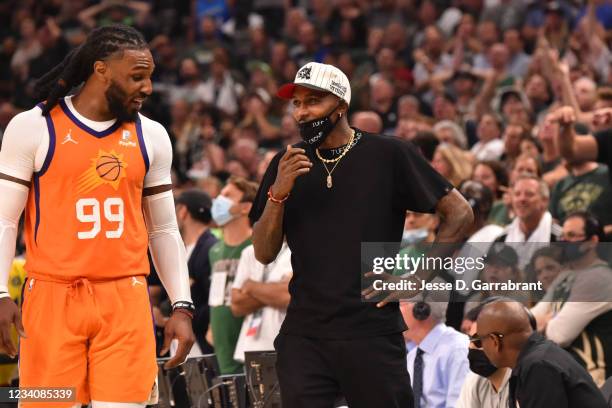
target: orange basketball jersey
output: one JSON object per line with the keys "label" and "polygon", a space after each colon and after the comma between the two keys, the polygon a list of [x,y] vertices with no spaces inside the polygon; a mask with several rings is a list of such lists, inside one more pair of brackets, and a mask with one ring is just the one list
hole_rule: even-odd
{"label": "orange basketball jersey", "polygon": [[47,277],[65,280],[83,277],[93,280],[104,280],[136,275],[146,275],[149,271],[147,253],[148,237],[142,210],[142,194],[144,179],[149,164],[139,119],[134,123],[118,123],[99,133],[77,119],[62,100],[46,118],[50,138],[48,151],[41,170],[34,173],[26,211],[26,270],[29,277]]}

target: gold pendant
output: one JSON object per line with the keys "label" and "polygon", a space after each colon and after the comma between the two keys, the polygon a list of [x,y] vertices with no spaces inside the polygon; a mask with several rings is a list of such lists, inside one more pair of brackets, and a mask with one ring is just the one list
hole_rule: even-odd
{"label": "gold pendant", "polygon": [[327,188],[332,188],[332,179],[331,175],[328,175],[327,178]]}

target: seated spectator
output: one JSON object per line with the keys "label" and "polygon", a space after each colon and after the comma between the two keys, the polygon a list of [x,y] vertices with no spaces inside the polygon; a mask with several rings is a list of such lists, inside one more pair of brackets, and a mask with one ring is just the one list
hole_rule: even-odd
{"label": "seated spectator", "polygon": [[405,219],[404,230],[402,238],[402,247],[405,247],[417,244],[421,242],[433,242],[435,239],[435,232],[439,224],[439,220],[435,214],[419,213],[407,210]]}
{"label": "seated spectator", "polygon": [[[429,247],[427,244],[434,242],[439,222],[437,215],[425,213],[419,213],[407,210],[406,214],[403,234],[399,254],[402,258],[405,254],[409,257],[418,257],[424,254]],[[395,269],[393,273],[398,276],[407,272],[404,269]]]}
{"label": "seated spectator", "polygon": [[469,157],[468,153],[453,145],[447,144],[439,144],[435,151],[432,162],[432,166],[443,176],[455,186],[457,186],[463,181],[469,178],[472,171],[471,157]]}
{"label": "seated spectator", "polygon": [[452,58],[449,54],[444,53],[444,38],[442,32],[435,25],[431,25],[425,28],[422,47],[415,50],[412,57],[416,61],[413,72],[415,81],[415,85],[417,92],[423,93],[423,99],[428,103],[433,103],[434,94],[431,89],[436,87],[436,75],[448,70],[451,66]]}
{"label": "seated spectator", "polygon": [[463,150],[467,149],[467,139],[465,134],[461,127],[454,122],[449,120],[443,120],[438,122],[434,125],[433,130],[436,136],[441,143],[446,143],[451,144]]}
{"label": "seated spectator", "polygon": [[472,147],[471,151],[475,158],[480,161],[487,160],[499,160],[504,150],[504,142],[500,139],[501,131],[501,124],[494,114],[489,113],[483,115],[478,123],[477,134],[479,141]]}
{"label": "seated spectator", "polygon": [[500,242],[513,243],[514,248],[520,252],[519,264],[522,269],[528,264],[534,251],[542,244],[557,241],[561,235],[561,228],[554,221],[551,214],[547,211],[549,199],[549,193],[548,186],[536,176],[525,174],[518,177],[511,189],[512,210],[516,215],[515,219],[506,227],[505,232],[496,240]]}
{"label": "seated spectator", "polygon": [[418,147],[421,154],[425,157],[427,161],[431,163],[433,159],[434,154],[436,150],[439,145],[439,142],[433,133],[428,131],[419,131],[412,140],[414,144]]}
{"label": "seated spectator", "polygon": [[550,121],[550,114],[548,114],[538,129],[537,138],[542,148],[541,161],[543,177],[544,181],[552,188],[562,179],[569,175],[566,163],[562,158],[560,153],[558,140],[559,130],[559,125]]}
{"label": "seated spectator", "polygon": [[206,101],[206,87],[201,75],[199,66],[195,60],[191,58],[186,58],[181,61],[179,71],[180,85],[170,88],[170,92],[169,95],[171,103],[176,103],[176,101],[181,100],[185,101],[186,103],[193,104],[200,101]]}
{"label": "seated spectator", "polygon": [[538,140],[530,135],[526,135],[521,138],[519,146],[520,155],[521,154],[529,155],[538,158],[542,155],[542,148]]}
{"label": "seated spectator", "polygon": [[244,319],[234,354],[234,360],[244,363],[244,353],[250,351],[274,350],[273,342],[278,334],[285,315],[290,298],[288,290],[288,283],[292,274],[291,253],[286,243],[284,243],[275,261],[267,265],[262,264],[256,260],[253,245],[246,247],[242,252],[232,288],[231,309],[233,315]]}
{"label": "seated spectator", "polygon": [[549,288],[544,297],[532,310],[538,321],[538,327],[545,333],[547,338],[567,349],[590,374],[597,385],[601,386],[612,373],[612,303],[609,298],[612,291],[612,268],[598,256],[597,249],[603,235],[603,231],[597,219],[585,212],[576,212],[568,216],[563,225],[563,235],[562,256],[563,266],[567,271],[559,275]]}
{"label": "seated spectator", "polygon": [[[516,251],[510,246],[503,243],[496,242],[491,244],[484,260],[485,267],[480,272],[478,277],[483,283],[520,282],[524,282],[522,270],[519,267],[519,257]],[[526,303],[530,294],[518,291],[493,290],[484,290],[473,292],[466,302],[464,310],[464,316],[486,299],[493,296],[501,296],[511,298]],[[466,282],[468,277],[465,277]]]}
{"label": "seated spectator", "polygon": [[407,140],[413,140],[419,132],[426,132],[431,134],[431,136],[435,138],[435,135],[431,132],[432,128],[430,124],[426,121],[418,119],[400,119],[394,131],[394,135],[400,138]]}
{"label": "seated spectator", "polygon": [[391,131],[397,126],[397,109],[395,103],[395,92],[392,84],[383,77],[370,86],[370,92],[371,98],[370,105],[372,110],[379,115],[383,123],[383,132]]}
{"label": "seated spectator", "polygon": [[[534,157],[530,155],[521,155],[513,161],[508,173],[508,180],[509,186],[512,186],[515,180],[522,174],[527,174],[541,177],[542,173],[541,167],[539,161]],[[498,225],[505,226],[512,222],[515,215],[512,209],[512,189],[510,188],[504,191],[501,199],[496,202],[490,216],[490,221]]]}
{"label": "seated spectator", "polygon": [[398,113],[397,111],[398,120],[404,120],[413,119],[418,120],[423,118],[420,112],[420,103],[417,97],[413,95],[402,95],[398,100],[397,104],[398,106]]}
{"label": "seated spectator", "polygon": [[493,195],[490,189],[480,182],[471,180],[466,180],[459,185],[459,190],[470,204],[474,213],[474,222],[472,228],[468,233],[468,238],[467,242],[486,243],[491,243],[505,230],[501,227],[494,224],[488,224],[488,220],[493,204]]}
{"label": "seated spectator", "polygon": [[484,306],[477,319],[477,334],[471,339],[480,343],[488,359],[497,367],[512,367],[509,392],[510,406],[533,407],[573,407],[608,408],[602,394],[588,374],[571,356],[554,343],[533,330],[523,306],[519,302],[497,301]]}
{"label": "seated spectator", "polygon": [[369,133],[377,134],[381,134],[383,130],[383,123],[380,117],[376,112],[370,111],[360,111],[353,114],[351,118],[351,126]]}
{"label": "seated spectator", "polygon": [[511,28],[503,32],[503,40],[509,52],[510,56],[508,67],[508,73],[515,78],[523,78],[526,74],[531,61],[531,57],[525,53],[523,40],[520,31],[515,28]]}
{"label": "seated spectator", "polygon": [[478,88],[478,77],[472,73],[469,69],[462,69],[455,71],[455,72],[452,78],[452,89],[456,98],[456,109],[461,123],[464,123],[466,118],[474,109],[474,102]]}
{"label": "seated spectator", "polygon": [[517,157],[510,169],[509,174],[509,182],[512,186],[516,180],[523,174],[527,174],[532,175],[538,177],[542,177],[542,169],[540,163],[537,158],[529,154],[522,154]]}
{"label": "seated spectator", "polygon": [[488,187],[491,191],[493,195],[493,203],[489,213],[489,217],[487,221],[491,223],[503,226],[507,225],[511,220],[508,214],[508,209],[504,201],[504,196],[508,189],[508,177],[506,169],[500,161],[481,161],[476,164],[471,179],[481,183]]}
{"label": "seated spectator", "polygon": [[549,208],[553,217],[558,220],[563,220],[571,213],[577,211],[588,211],[601,221],[605,229],[612,230],[612,189],[610,182],[608,166],[593,161],[579,162],[575,161],[567,164],[570,174],[556,183],[551,192],[551,198]]}
{"label": "seated spectator", "polygon": [[271,111],[271,104],[272,100],[270,95],[264,88],[257,88],[248,95],[245,101],[245,114],[243,119],[238,126],[243,127],[252,127],[257,133],[259,145],[262,147],[281,147],[281,132],[279,126],[280,119],[274,116]]}
{"label": "seated spectator", "polygon": [[455,96],[449,92],[444,91],[437,94],[434,99],[432,108],[433,112],[434,121],[438,122],[443,121],[449,121],[459,123],[460,119],[459,114],[457,110],[457,100]]}
{"label": "seated spectator", "polygon": [[562,271],[562,265],[560,261],[561,255],[561,248],[557,246],[553,246],[549,247],[542,247],[535,251],[529,264],[526,271],[530,276],[528,280],[542,283],[542,287],[544,292],[548,291],[552,284]]}
{"label": "seated spectator", "polygon": [[532,110],[535,115],[545,115],[546,112],[553,100],[552,90],[549,82],[545,77],[538,73],[534,73],[525,79],[525,95],[526,95]]}
{"label": "seated spectator", "polygon": [[400,308],[408,329],[404,334],[405,339],[413,343],[414,347],[408,352],[407,361],[415,399],[415,406],[431,408],[438,408],[454,406],[459,396],[462,383],[469,370],[469,365],[467,357],[469,340],[465,335],[446,325],[445,320],[447,304],[443,302],[420,302],[401,302]]}
{"label": "seated spectator", "polygon": [[500,161],[481,161],[476,163],[471,179],[475,181],[479,182],[488,187],[492,194],[495,201],[501,199],[508,186],[508,176],[506,170]]}
{"label": "seated spectator", "polygon": [[[491,363],[482,349],[480,342],[474,341],[469,344],[468,358],[470,370],[462,386],[460,396],[457,402],[456,408],[504,408],[508,407],[509,395],[509,381],[512,369],[505,367],[498,368]],[[468,318],[470,322],[470,326],[467,330],[468,336],[473,337],[477,335],[477,319],[482,308],[489,302],[485,301],[470,311]]]}
{"label": "seated spectator", "polygon": [[[504,141],[504,153],[500,159],[511,165],[521,153],[521,142],[527,133],[527,129],[522,125],[518,123],[508,123],[504,129],[502,137]],[[506,92],[505,97],[506,101],[515,100],[516,97],[514,93],[510,92]],[[504,106],[509,106],[511,102],[506,102]]]}
{"label": "seated spectator", "polygon": [[244,91],[244,87],[236,81],[230,71],[229,62],[229,58],[225,50],[219,48],[214,50],[213,55],[213,60],[210,67],[210,76],[204,83],[202,91],[202,100],[210,106],[217,108],[226,115],[232,115],[236,114],[239,108],[239,99]]}
{"label": "seated spectator", "polygon": [[[480,183],[472,180],[467,180],[460,185],[458,189],[470,204],[474,214],[474,221],[472,227],[468,232],[468,238],[465,245],[458,252],[457,257],[477,259],[476,258],[485,256],[489,250],[490,246],[499,235],[503,233],[503,227],[493,224],[487,224],[487,220],[492,207],[493,199],[491,192],[487,187]],[[472,268],[465,271],[461,274],[457,274],[456,278],[461,279],[468,283],[476,279],[481,272],[480,268]],[[466,288],[466,290],[458,290],[463,295],[470,295],[470,290]]]}

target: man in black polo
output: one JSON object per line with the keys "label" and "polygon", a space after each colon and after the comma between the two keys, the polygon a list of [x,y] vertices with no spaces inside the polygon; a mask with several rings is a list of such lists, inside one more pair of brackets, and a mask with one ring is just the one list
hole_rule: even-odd
{"label": "man in black polo", "polygon": [[397,303],[369,303],[361,301],[361,242],[397,242],[401,240],[406,211],[437,212],[441,220],[437,240],[454,243],[462,238],[473,219],[470,207],[463,197],[425,161],[412,144],[396,138],[370,134],[348,126],[347,115],[351,94],[349,80],[339,69],[329,65],[308,63],[298,71],[294,82],[280,88],[278,96],[289,99],[304,142],[287,148],[274,157],[264,177],[250,215],[254,227],[253,242],[257,259],[264,264],[274,261],[285,236],[292,253],[293,276],[289,286],[291,301],[275,347],[278,353],[277,370],[284,407],[330,407],[337,394],[344,394],[350,407],[413,407],[413,399],[406,363],[406,353],[402,332],[406,329]]}
{"label": "man in black polo", "polygon": [[603,395],[596,386],[589,374],[571,355],[554,343],[533,330],[521,303],[510,301],[500,300],[484,306],[477,319],[477,334],[471,338],[477,347],[481,346],[487,357],[495,367],[512,367],[510,382],[510,407],[531,408],[567,408],[574,407],[607,408]]}

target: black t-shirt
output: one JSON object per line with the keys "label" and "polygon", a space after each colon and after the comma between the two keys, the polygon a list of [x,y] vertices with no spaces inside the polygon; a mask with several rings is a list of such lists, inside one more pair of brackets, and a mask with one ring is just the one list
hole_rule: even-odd
{"label": "black t-shirt", "polygon": [[551,341],[546,339],[540,333],[533,333],[519,355],[517,363],[512,372],[509,384],[509,398],[511,407],[517,406],[516,402],[519,402],[521,408],[560,407],[575,407],[608,408],[603,396],[586,370],[582,367],[565,351]]}
{"label": "black t-shirt", "polygon": [[[291,300],[280,332],[320,338],[349,338],[375,336],[399,332],[406,329],[397,303],[391,303],[382,308],[377,308],[375,303],[361,302],[361,242],[397,242],[401,240],[406,210],[433,212],[438,201],[451,190],[452,186],[427,163],[413,144],[397,138],[369,134],[356,130],[358,141],[341,161],[333,172],[333,188],[326,188],[327,173],[312,149],[306,148],[306,154],[314,164],[310,172],[297,178],[294,187],[285,203],[283,227],[292,255],[293,277],[289,285]],[[250,214],[253,223],[259,219],[267,202],[267,191],[275,181],[279,161],[285,150],[274,157],[265,174]],[[305,146],[302,142],[295,147]]]}

